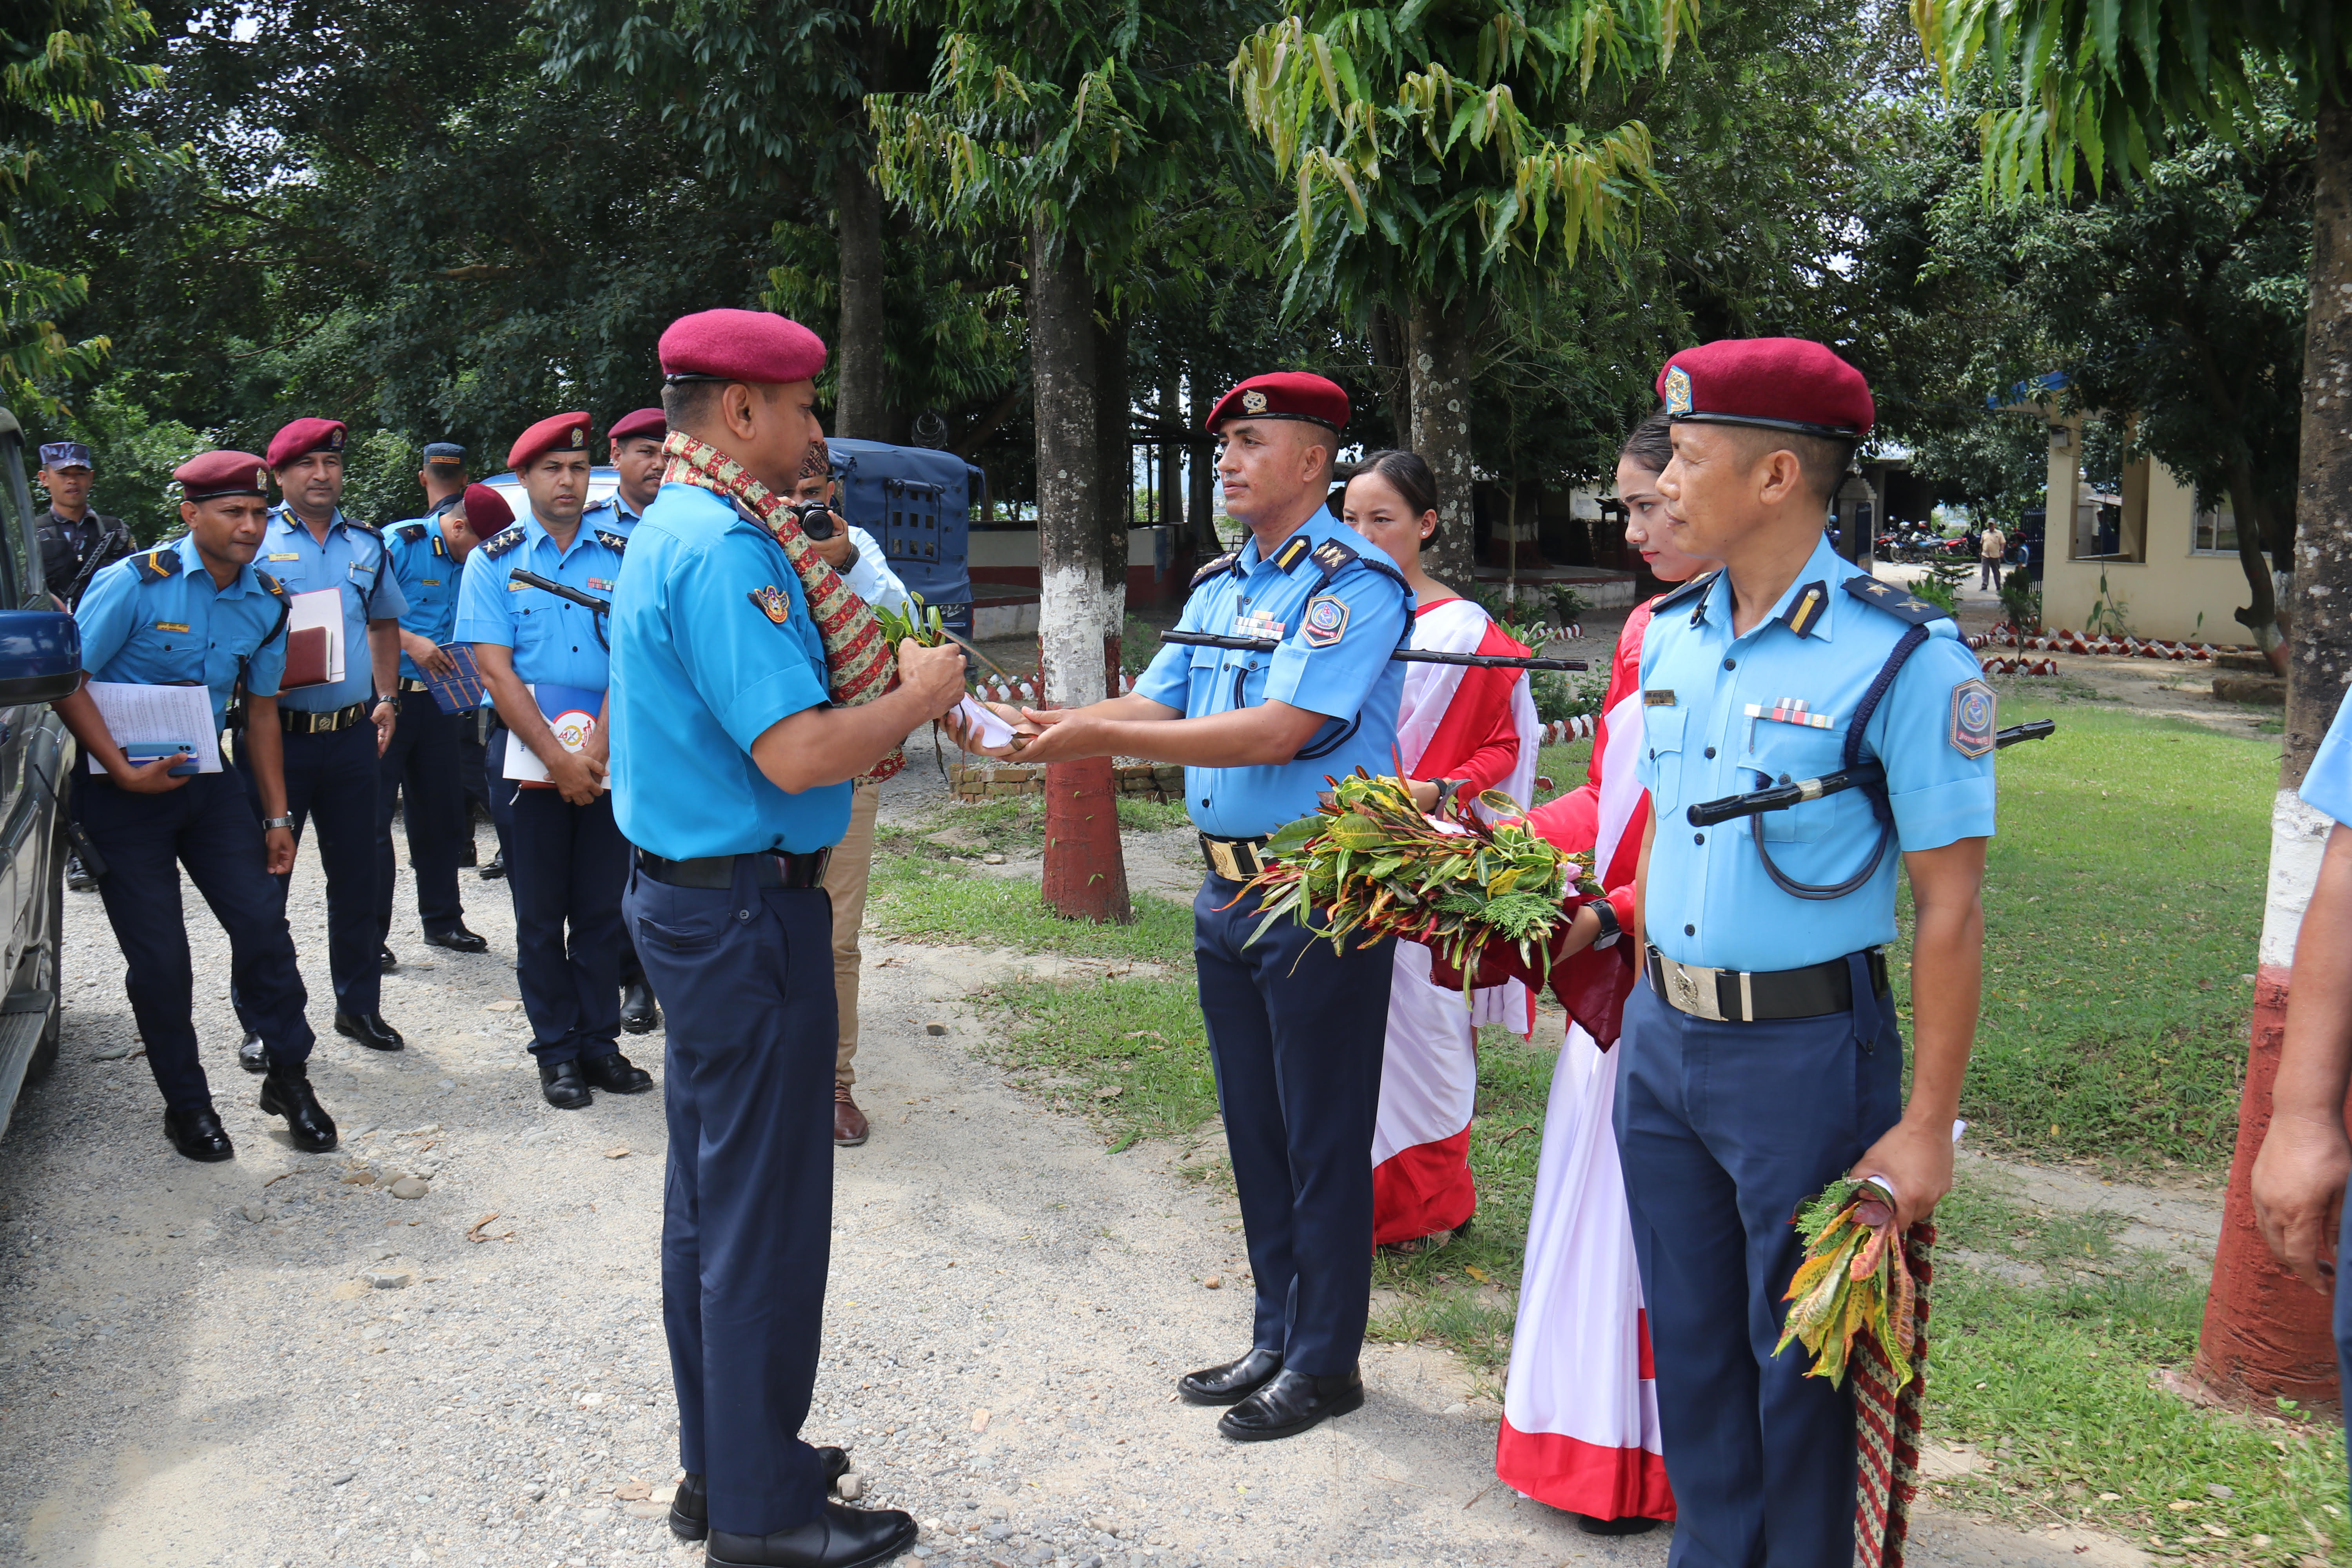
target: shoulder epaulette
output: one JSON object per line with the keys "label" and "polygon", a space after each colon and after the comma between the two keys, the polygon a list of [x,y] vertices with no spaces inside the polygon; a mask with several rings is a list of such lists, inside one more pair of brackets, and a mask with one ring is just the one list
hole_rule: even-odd
{"label": "shoulder epaulette", "polygon": [[1857,574],[1844,578],[1843,588],[1847,594],[1916,626],[1926,626],[1937,619],[1948,617],[1948,612],[1900,588],[1867,575]]}
{"label": "shoulder epaulette", "polygon": [[479,548],[488,556],[495,558],[522,543],[526,537],[526,530],[519,524],[510,527],[483,542]]}
{"label": "shoulder epaulette", "polygon": [[[1276,550],[1271,559],[1272,564],[1286,573],[1293,570],[1312,552],[1319,563],[1326,561],[1322,552],[1336,550],[1352,559],[1354,552],[1337,541],[1330,541],[1318,546],[1302,531],[1295,534]],[[1326,562],[1326,575],[1336,570],[1344,561]]]}
{"label": "shoulder epaulette", "polygon": [[1239,555],[1239,551],[1229,551],[1215,557],[1199,568],[1193,575],[1188,586],[1197,588],[1213,576],[1235,567]]}
{"label": "shoulder epaulette", "polygon": [[255,574],[258,584],[267,592],[282,600],[289,598],[288,591],[277,577],[267,572],[257,569]]}
{"label": "shoulder epaulette", "polygon": [[166,580],[179,574],[184,564],[178,551],[166,548],[157,548],[133,557],[139,575],[142,581],[151,582]]}
{"label": "shoulder epaulette", "polygon": [[406,524],[391,531],[406,542],[413,545],[423,541],[426,531],[425,524],[420,521]]}
{"label": "shoulder epaulette", "polygon": [[628,535],[598,527],[593,533],[599,542],[617,553],[625,552],[628,539]]}
{"label": "shoulder epaulette", "polygon": [[1705,592],[1719,574],[1720,567],[1690,579],[1655,599],[1653,604],[1653,614],[1662,612]]}

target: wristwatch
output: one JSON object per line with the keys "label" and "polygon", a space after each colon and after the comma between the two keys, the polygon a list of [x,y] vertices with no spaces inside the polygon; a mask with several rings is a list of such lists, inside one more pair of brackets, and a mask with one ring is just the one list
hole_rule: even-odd
{"label": "wristwatch", "polygon": [[862,558],[861,553],[853,541],[849,546],[848,559],[837,569],[838,573],[845,574],[856,568]]}
{"label": "wristwatch", "polygon": [[397,691],[388,693],[375,693],[373,705],[390,704],[397,715],[401,706],[401,694]]}
{"label": "wristwatch", "polygon": [[1443,816],[1457,793],[1467,781],[1457,779],[1445,778],[1433,781],[1439,791],[1432,816]]}
{"label": "wristwatch", "polygon": [[290,831],[295,827],[296,819],[291,814],[264,818],[262,824],[266,832],[281,828]]}
{"label": "wristwatch", "polygon": [[1612,905],[1606,898],[1594,900],[1587,907],[1592,910],[1601,928],[1601,933],[1591,944],[1593,949],[1604,949],[1614,945],[1622,934],[1621,925]]}

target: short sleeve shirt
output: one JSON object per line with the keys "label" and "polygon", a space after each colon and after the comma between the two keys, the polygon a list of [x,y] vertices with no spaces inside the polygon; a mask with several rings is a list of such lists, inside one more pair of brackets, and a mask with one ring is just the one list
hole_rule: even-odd
{"label": "short sleeve shirt", "polygon": [[463,641],[509,647],[516,677],[528,684],[551,683],[595,691],[606,690],[608,679],[607,630],[596,611],[511,579],[515,566],[610,602],[614,593],[628,540],[625,534],[584,516],[566,550],[531,516],[479,544],[468,554],[457,613],[455,637]]}
{"label": "short sleeve shirt", "polygon": [[92,680],[135,684],[203,684],[209,689],[215,724],[226,723],[226,711],[243,661],[246,689],[254,696],[278,695],[286,655],[281,616],[286,600],[269,590],[248,563],[225,586],[215,586],[191,535],[100,568],[74,611],[82,646],[83,667]]}
{"label": "short sleeve shirt", "polygon": [[[463,564],[450,554],[438,513],[393,525],[384,533],[393,573],[407,605],[398,619],[403,629],[441,646],[452,640]],[[422,673],[404,651],[399,666],[403,678],[422,679]]]}
{"label": "short sleeve shirt", "polygon": [[1186,769],[1186,805],[1197,828],[1217,837],[1262,837],[1315,811],[1328,781],[1361,766],[1374,774],[1392,771],[1404,667],[1391,657],[1409,637],[1414,596],[1383,555],[1320,510],[1263,557],[1254,536],[1238,551],[1202,568],[1183,611],[1177,629],[1271,639],[1276,646],[1268,653],[1172,644],[1163,646],[1134,687],[1135,692],[1195,718],[1278,701],[1325,716],[1326,721],[1291,761],[1275,765]]}
{"label": "short sleeve shirt", "polygon": [[2352,724],[2347,724],[2347,714],[2352,714],[2352,693],[2340,705],[2315,755],[2298,792],[2304,803],[2339,823],[2352,824]]}
{"label": "short sleeve shirt", "polygon": [[366,633],[370,621],[399,619],[408,606],[388,563],[386,546],[380,534],[337,511],[322,542],[282,502],[272,513],[256,566],[272,575],[293,595],[332,587],[341,592],[343,608],[344,679],[286,693],[281,705],[299,711],[332,711],[372,696],[373,682]]}
{"label": "short sleeve shirt", "polygon": [[750,755],[752,742],[779,721],[829,701],[826,655],[797,574],[768,531],[723,497],[690,485],[665,484],[631,537],[613,612],[612,751],[614,809],[624,837],[647,852],[673,860],[774,850],[803,854],[838,842],[847,828],[852,787],[846,782],[789,795],[768,780]]}
{"label": "short sleeve shirt", "polygon": [[1854,789],[1759,816],[1696,829],[1685,818],[1690,805],[1837,771],[1853,713],[1912,623],[1844,590],[1845,581],[1867,577],[1840,558],[1823,539],[1773,609],[1743,636],[1733,637],[1730,584],[1723,573],[1659,600],[1642,649],[1643,737],[1636,770],[1656,809],[1643,922],[1649,942],[1683,963],[1758,972],[1805,967],[1894,940],[1897,855],[1994,833],[1993,695],[1950,619],[1936,618],[1866,722],[1863,752],[1884,764],[1895,834],[1869,876],[1843,897],[1807,900],[1784,889],[1768,870],[1767,859],[1791,881],[1818,889],[1843,884],[1868,865],[1883,833],[1869,794]]}

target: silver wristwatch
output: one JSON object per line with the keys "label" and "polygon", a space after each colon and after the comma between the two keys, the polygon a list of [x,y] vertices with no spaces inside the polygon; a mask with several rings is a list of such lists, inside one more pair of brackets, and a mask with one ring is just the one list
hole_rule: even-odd
{"label": "silver wristwatch", "polygon": [[262,823],[265,832],[282,828],[291,831],[295,826],[296,819],[291,814],[264,818]]}

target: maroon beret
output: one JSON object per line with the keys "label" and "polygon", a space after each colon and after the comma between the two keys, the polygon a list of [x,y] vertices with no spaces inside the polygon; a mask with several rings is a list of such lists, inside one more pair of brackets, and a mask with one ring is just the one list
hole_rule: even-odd
{"label": "maroon beret", "polygon": [[514,521],[514,509],[507,504],[507,499],[487,485],[475,484],[466,486],[466,499],[457,504],[466,515],[466,526],[473,531],[476,539],[486,539]]}
{"label": "maroon beret", "polygon": [[646,437],[658,441],[665,440],[667,431],[667,419],[663,410],[657,406],[635,410],[615,421],[608,429],[608,439],[614,443],[635,437]]}
{"label": "maroon beret", "polygon": [[658,342],[659,363],[667,381],[718,381],[778,384],[814,379],[824,367],[827,351],[823,341],[805,326],[776,313],[719,308],[680,318],[665,331]]}
{"label": "maroon beret", "polygon": [[342,452],[347,430],[343,422],[317,417],[305,417],[286,425],[271,438],[267,454],[268,467],[279,471],[294,461],[315,451]]}
{"label": "maroon beret", "polygon": [[1236,418],[1274,418],[1300,420],[1321,426],[1336,433],[1342,431],[1351,413],[1348,394],[1338,384],[1319,375],[1300,372],[1281,372],[1258,375],[1241,382],[1217,402],[1203,424],[1213,435],[1223,421]]}
{"label": "maroon beret", "polygon": [[1874,424],[1874,404],[1863,374],[1822,344],[1800,338],[1723,339],[1678,353],[1668,360],[1656,379],[1656,389],[1673,420],[1744,425],[1832,438],[1860,439]]}
{"label": "maroon beret", "polygon": [[197,455],[173,468],[172,477],[182,485],[184,499],[192,501],[234,495],[268,496],[268,466],[263,458],[238,450],[217,450]]}
{"label": "maroon beret", "polygon": [[506,459],[509,468],[519,472],[545,454],[562,449],[585,452],[588,448],[592,416],[584,411],[556,416],[541,421],[529,427],[514,442]]}

